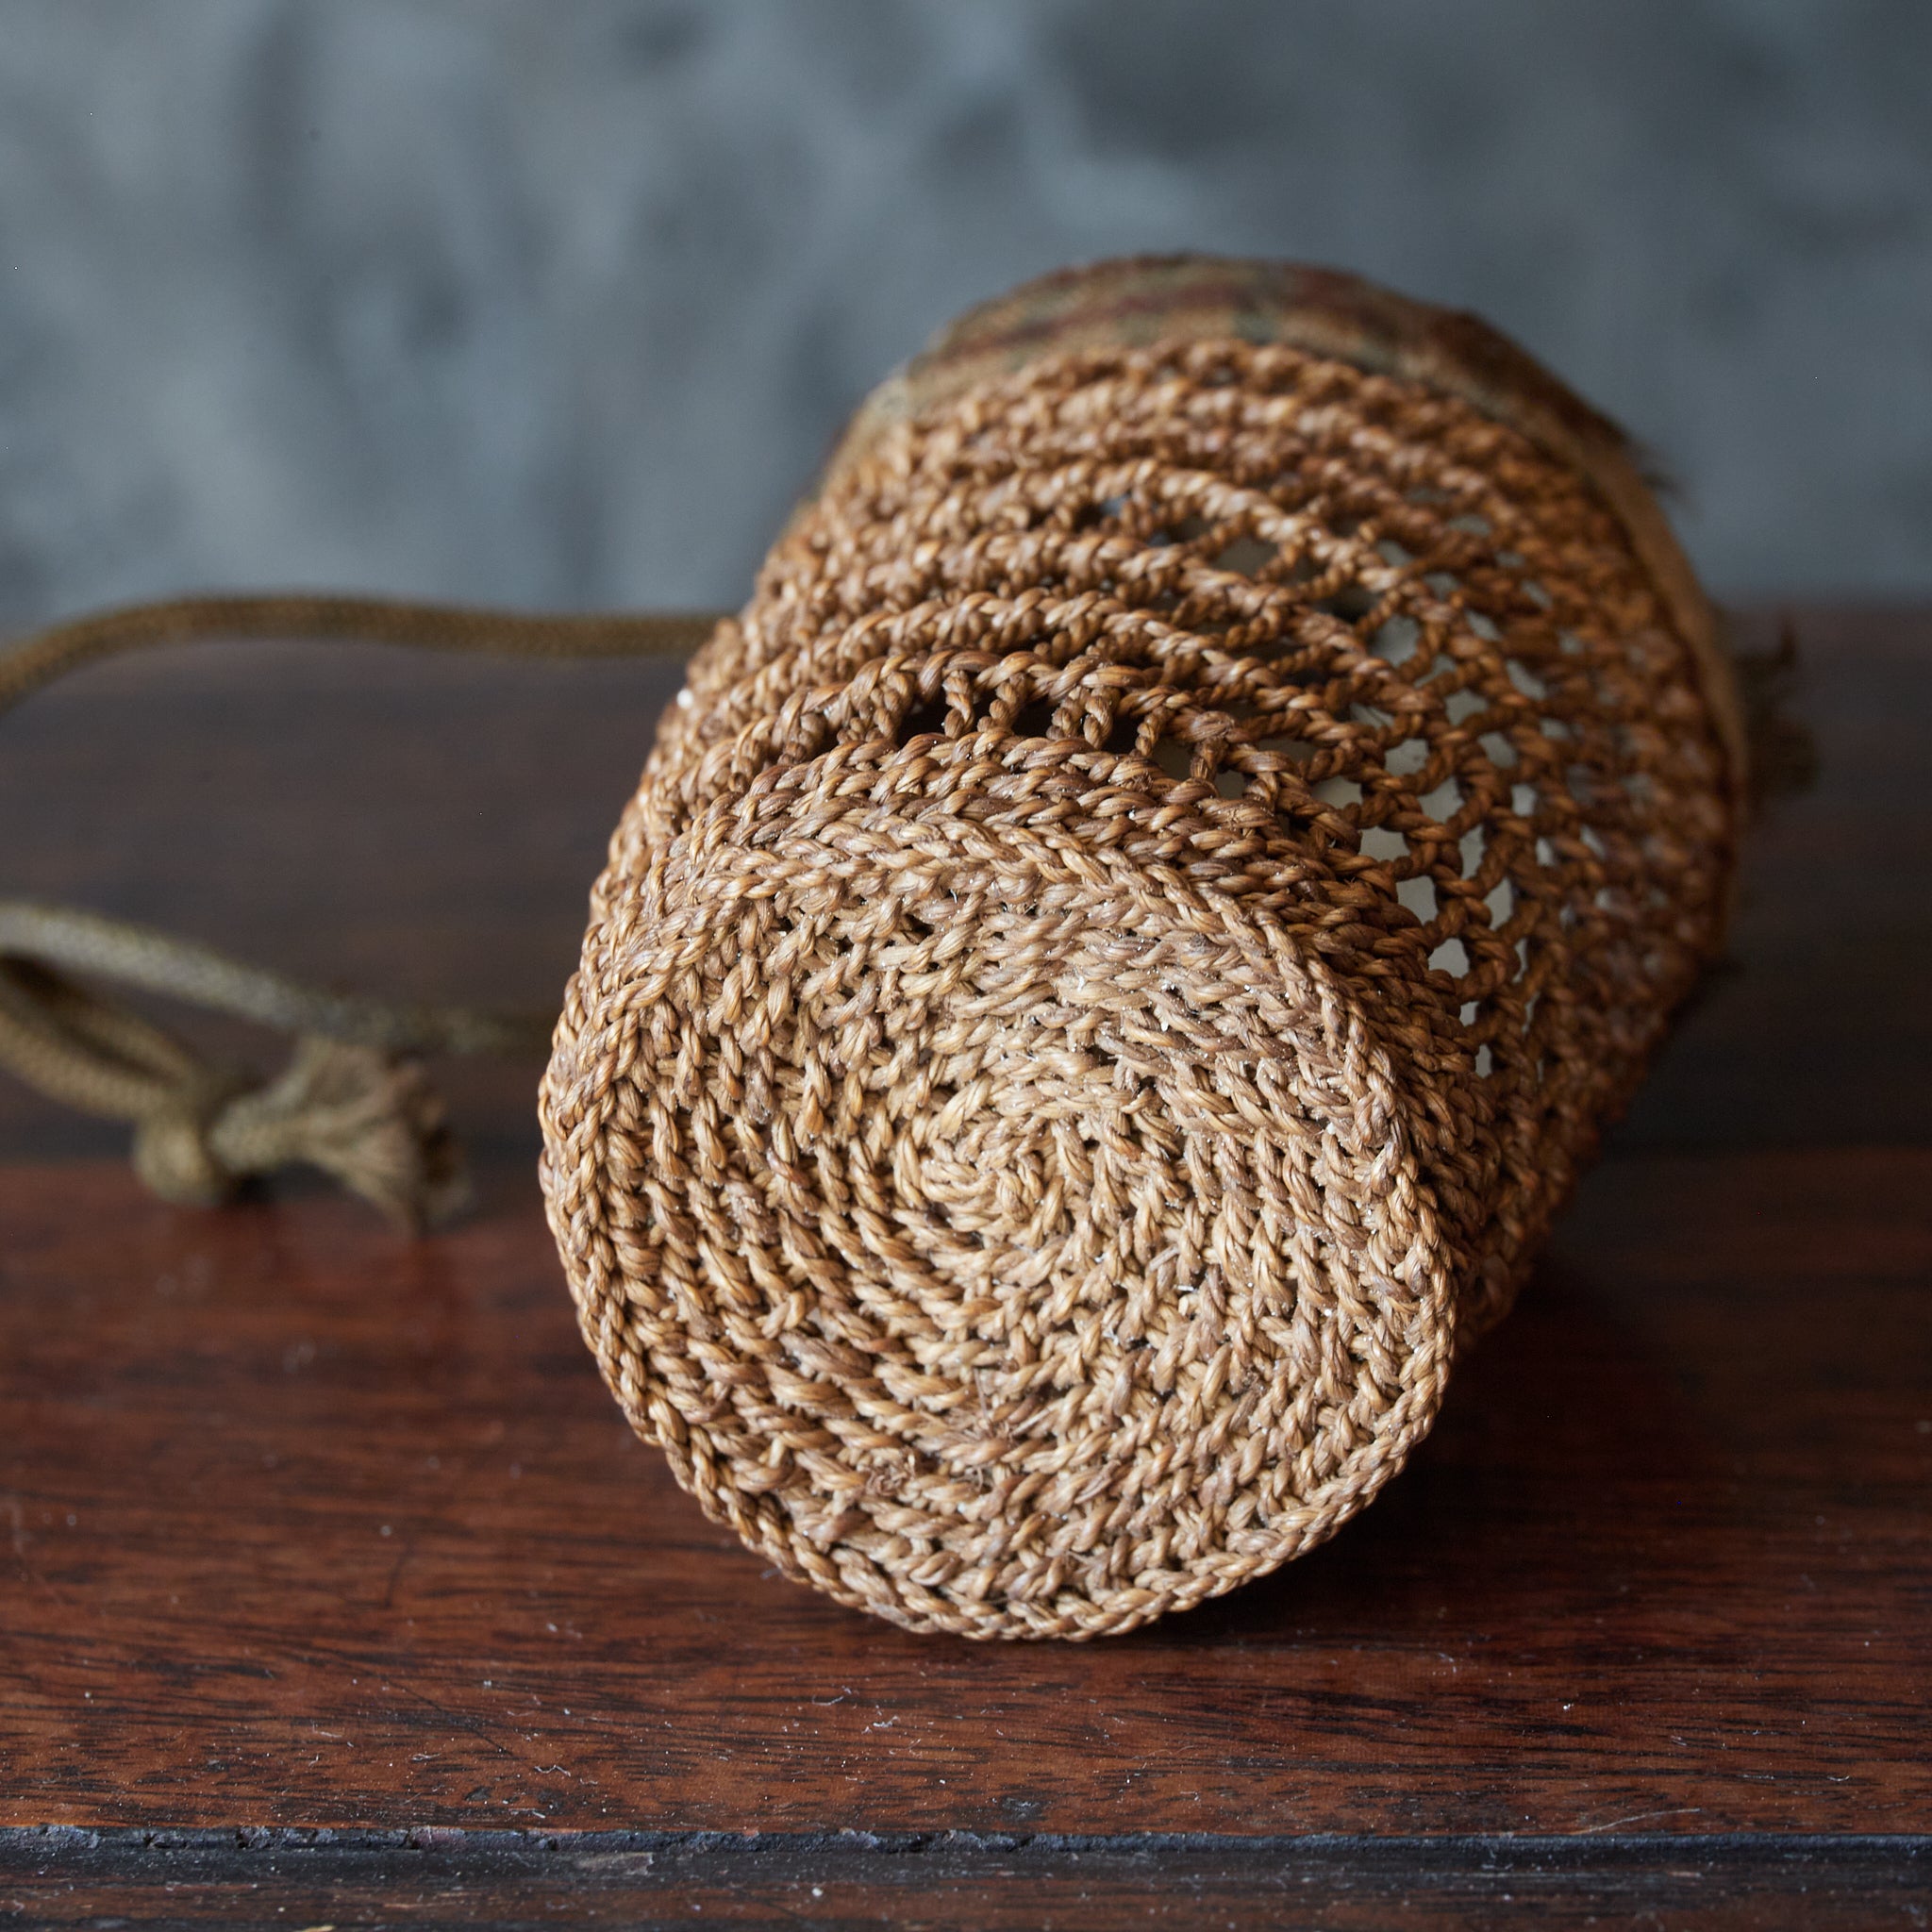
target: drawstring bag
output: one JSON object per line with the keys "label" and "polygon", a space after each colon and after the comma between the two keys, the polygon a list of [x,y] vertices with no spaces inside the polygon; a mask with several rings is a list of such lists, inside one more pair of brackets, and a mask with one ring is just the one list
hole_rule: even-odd
{"label": "drawstring bag", "polygon": [[[51,633],[0,661],[0,704],[81,659],[172,634],[334,634],[552,653],[699,648],[610,847],[541,1088],[543,1194],[585,1336],[625,1414],[703,1507],[789,1575],[907,1627],[985,1637],[1088,1637],[1124,1631],[1267,1573],[1327,1537],[1395,1474],[1434,1420],[1457,1353],[1505,1312],[1583,1163],[1723,939],[1748,781],[1745,706],[1716,621],[1619,431],[1484,324],[1303,267],[1191,258],[1122,262],[1049,277],[969,313],[867,399],[732,619],[509,619],[330,600],[242,600],[113,614]],[[50,1092],[134,1121],[142,1174],[171,1198],[206,1200],[290,1158],[319,1163],[408,1224],[432,1222],[459,1197],[448,1134],[416,1056],[515,1047],[526,1022],[336,999],[158,935],[45,908],[0,906],[0,1058]],[[96,972],[224,1006],[303,1036],[288,1072],[262,1085],[217,1073],[74,974]]]}

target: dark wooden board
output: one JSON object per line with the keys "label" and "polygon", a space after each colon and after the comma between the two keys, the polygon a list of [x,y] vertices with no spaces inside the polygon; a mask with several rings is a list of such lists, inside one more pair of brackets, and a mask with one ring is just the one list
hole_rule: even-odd
{"label": "dark wooden board", "polygon": [[[1459,1370],[1444,1419],[1407,1474],[1331,1544],[1266,1582],[1131,1639],[1083,1648],[991,1647],[904,1636],[784,1584],[704,1519],[625,1429],[580,1344],[534,1193],[531,1067],[453,1071],[456,1108],[482,1155],[483,1207],[466,1225],[417,1245],[302,1183],[221,1214],[159,1207],[110,1158],[121,1140],[0,1085],[0,1921],[184,1924],[728,1923],[1399,1924],[1648,1916],[1666,1924],[1924,1924],[1932,1807],[1932,1140],[1924,1088],[1932,1055],[1932,812],[1919,741],[1932,704],[1932,615],[1802,614],[1825,777],[1815,794],[1780,808],[1755,843],[1731,973],[1686,1021],[1513,1317]],[[445,666],[379,654],[206,651],[95,672],[0,728],[0,887],[149,916],[350,985],[542,1004],[569,968],[587,882],[673,679],[659,667]]]}
{"label": "dark wooden board", "polygon": [[729,1834],[308,1833],[252,1831],[156,1835],[45,1832],[0,1840],[0,1920],[12,1903],[37,1924],[157,1928],[395,1926],[421,1932],[482,1925],[896,1927],[1038,1932],[1084,1927],[1266,1928],[1316,1925],[1327,1932],[1389,1932],[1452,1923],[1546,1929],[1633,1924],[1704,1932],[1793,1924],[1811,1932],[1861,1932],[1925,1924],[1932,1840],[1685,1837],[1308,1839],[1167,1835],[1105,1839],[971,1834]]}
{"label": "dark wooden board", "polygon": [[1328,1545],[1270,1579],[1136,1637],[1086,1646],[988,1646],[902,1634],[779,1579],[702,1516],[621,1424],[578,1340],[529,1182],[520,1174],[465,1228],[415,1245],[398,1241],[355,1204],[320,1199],[210,1213],[154,1205],[115,1167],[0,1171],[0,1507],[11,1541],[0,1605],[0,1824],[483,1824],[487,1826],[1259,1833],[1912,1832],[1932,1822],[1932,1556],[1924,1507],[1932,1484],[1932,1150],[1625,1158],[1594,1174],[1518,1313],[1461,1369],[1442,1422],[1399,1483]]}
{"label": "dark wooden board", "polygon": [[[1927,997],[1927,963],[1932,960],[1932,801],[1925,729],[1932,717],[1932,611],[1812,610],[1790,617],[1802,652],[1792,709],[1814,732],[1821,772],[1811,791],[1775,803],[1749,839],[1729,957],[1658,1061],[1612,1147],[1724,1147],[1932,1142],[1924,1077],[1932,1063],[1932,997]],[[1739,617],[1740,641],[1768,648],[1779,628],[1769,612]]]}

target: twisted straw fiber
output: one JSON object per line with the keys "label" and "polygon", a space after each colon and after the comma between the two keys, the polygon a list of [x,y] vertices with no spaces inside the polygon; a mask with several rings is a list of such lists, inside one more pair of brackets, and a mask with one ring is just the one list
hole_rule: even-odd
{"label": "twisted straw fiber", "polygon": [[[626,1413],[707,1510],[791,1575],[906,1626],[999,1638],[1113,1634],[1268,1572],[1327,1536],[1395,1473],[1435,1417],[1457,1347],[1504,1311],[1574,1174],[1719,939],[1731,865],[1737,774],[1691,583],[1659,522],[1613,508],[1616,454],[1570,461],[1516,425],[1550,401],[1525,375],[1497,386],[1376,373],[1401,358],[1333,292],[1267,307],[1226,264],[1159,262],[1056,278],[979,314],[879,393],[765,565],[751,601],[701,652],[614,840],[544,1089],[546,1196],[588,1340]],[[1293,346],[1297,315],[1358,347],[1352,358]]]}

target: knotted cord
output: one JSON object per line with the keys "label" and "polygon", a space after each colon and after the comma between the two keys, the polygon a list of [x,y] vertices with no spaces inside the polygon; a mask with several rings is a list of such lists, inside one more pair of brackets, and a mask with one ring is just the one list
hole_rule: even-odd
{"label": "knotted cord", "polygon": [[[168,1200],[202,1204],[227,1197],[244,1179],[299,1160],[321,1167],[403,1225],[417,1230],[448,1217],[467,1195],[442,1104],[418,1063],[425,1055],[541,1055],[555,1016],[391,1003],[341,994],[235,958],[197,941],[82,909],[0,898],[0,1066],[55,1101],[134,1126],[134,1162],[144,1182]],[[42,630],[0,654],[0,716],[71,671],[143,649],[219,639],[366,641],[441,652],[548,659],[690,656],[717,621],[707,614],[528,614],[389,600],[294,594],[189,598],[111,609]],[[111,980],[257,1024],[294,1038],[294,1054],[282,1073],[267,1079],[213,1063],[121,1001],[83,982],[81,974]]]}

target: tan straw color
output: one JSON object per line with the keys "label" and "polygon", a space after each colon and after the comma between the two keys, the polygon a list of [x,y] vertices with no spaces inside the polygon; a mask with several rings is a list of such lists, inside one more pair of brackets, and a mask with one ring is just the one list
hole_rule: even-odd
{"label": "tan straw color", "polygon": [[1722,936],[1745,775],[1740,701],[1707,606],[1616,430],[1483,325],[1306,269],[1191,258],[1122,263],[1049,278],[971,314],[873,396],[765,566],[751,602],[701,650],[614,840],[542,1094],[545,1195],[588,1340],[625,1412],[707,1510],[790,1575],[908,1627],[986,1637],[1086,1637],[1124,1631],[1270,1571],[1329,1535],[1394,1474],[1433,1421],[1458,1348],[1505,1311],[1575,1174]]}

